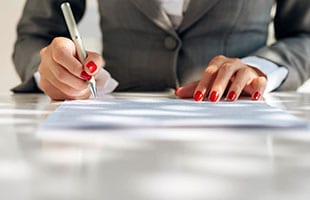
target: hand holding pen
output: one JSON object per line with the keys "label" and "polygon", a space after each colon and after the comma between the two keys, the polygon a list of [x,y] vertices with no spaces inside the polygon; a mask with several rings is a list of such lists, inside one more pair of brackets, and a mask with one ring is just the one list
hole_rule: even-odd
{"label": "hand holding pen", "polygon": [[[69,2],[61,3],[61,7],[66,23],[72,39],[76,47],[78,59],[83,63],[85,63],[85,59],[87,58],[87,53],[85,49],[80,35],[78,31],[77,27],[71,8]],[[88,85],[88,87],[93,97],[96,97],[97,93],[96,82],[93,76],[90,77],[90,78],[86,80]],[[97,67],[95,63],[89,63],[87,64],[88,70],[92,73],[97,70]]]}
{"label": "hand holding pen", "polygon": [[109,74],[100,67],[105,65],[103,58],[98,54],[94,52],[85,52],[84,60],[78,53],[81,49],[81,46],[77,46],[72,40],[64,37],[57,37],[46,47],[43,48],[40,53],[41,57],[41,61],[39,67],[40,79],[39,88],[54,100],[77,99],[86,99],[90,97],[92,93],[91,89],[89,85],[94,83],[94,77],[97,81],[97,87],[103,87],[109,80]]}

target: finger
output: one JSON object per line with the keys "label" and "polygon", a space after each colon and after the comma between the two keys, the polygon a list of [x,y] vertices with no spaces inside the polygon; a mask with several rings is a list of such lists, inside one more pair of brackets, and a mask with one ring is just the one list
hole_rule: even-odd
{"label": "finger", "polygon": [[214,58],[212,60],[207,67],[204,72],[195,90],[193,98],[196,100],[194,101],[202,101],[208,93],[210,89],[210,83],[213,82],[214,79],[218,71],[218,69],[227,59],[226,57],[221,55],[222,56],[217,56]]}
{"label": "finger", "polygon": [[226,97],[227,102],[228,101],[234,101],[238,99],[243,90],[249,82],[250,81],[254,79],[257,75],[251,68],[245,67],[241,69],[236,73],[236,74],[233,81],[232,82]]}
{"label": "finger", "polygon": [[85,83],[84,79],[88,80],[91,77],[85,73],[81,73],[80,78],[75,77],[64,68],[55,62],[50,56],[44,54],[49,54],[46,52],[41,51],[41,54],[42,58],[41,62],[39,66],[39,72],[41,75],[41,77],[45,77],[50,82],[52,82],[54,86],[64,90],[66,90],[62,92],[66,92],[67,89],[72,88],[77,89],[75,90],[80,90],[85,87],[86,83]]}
{"label": "finger", "polygon": [[64,68],[72,74],[80,79],[80,75],[83,70],[83,66],[81,62],[76,58],[76,49],[74,43],[69,39],[61,37],[57,37],[59,38],[55,38],[49,47],[50,49],[51,47],[51,55],[54,61]]}
{"label": "finger", "polygon": [[49,82],[50,82],[57,88],[59,88],[59,90],[68,95],[76,96],[80,96],[81,91],[82,91],[87,88],[87,84],[84,80],[77,78],[71,74],[67,71],[60,67],[59,68],[59,75],[57,76],[52,76],[48,78]]}
{"label": "finger", "polygon": [[263,95],[267,85],[267,78],[263,76],[260,76],[260,77],[253,79],[250,84],[245,87],[244,91],[249,94],[251,95],[252,100],[260,100],[262,98],[262,94]]}
{"label": "finger", "polygon": [[61,100],[68,99],[67,96],[55,87],[47,80],[45,80],[45,79],[41,77],[40,82],[40,89],[52,99],[55,100]]}
{"label": "finger", "polygon": [[105,63],[102,57],[102,56],[97,53],[93,52],[88,52],[88,55],[85,61],[84,70],[87,74],[92,75],[97,74],[101,67],[105,65]]}
{"label": "finger", "polygon": [[77,89],[70,86],[59,81],[58,80],[57,78],[53,76],[48,79],[44,79],[47,81],[56,88],[57,88],[57,90],[69,97],[75,97],[77,98],[81,96],[84,96],[85,90],[89,90],[88,89],[86,82],[81,80],[79,81],[82,81],[83,86],[82,86]]}
{"label": "finger", "polygon": [[69,95],[64,93],[57,88],[47,80],[43,78],[41,78],[40,81],[40,87],[44,93],[48,95],[48,96],[54,100],[69,100],[82,99],[86,99],[90,97],[90,93],[87,88],[85,91],[84,89],[83,93],[80,93],[80,95]]}
{"label": "finger", "polygon": [[176,89],[175,94],[177,96],[180,98],[192,98],[194,94],[194,92],[199,82],[200,81],[196,81],[191,83],[190,83]]}
{"label": "finger", "polygon": [[220,100],[227,87],[229,82],[233,76],[240,68],[245,67],[245,65],[238,59],[229,59],[228,61],[222,64],[219,69],[216,77],[211,88],[209,96],[209,100],[213,102],[216,102]]}

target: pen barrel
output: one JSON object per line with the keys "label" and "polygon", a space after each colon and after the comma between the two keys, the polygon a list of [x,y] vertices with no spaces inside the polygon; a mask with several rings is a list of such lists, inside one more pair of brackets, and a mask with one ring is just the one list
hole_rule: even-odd
{"label": "pen barrel", "polygon": [[[71,38],[73,41],[75,45],[77,53],[78,58],[83,65],[87,56],[86,50],[85,49],[80,35],[78,30],[77,25],[72,12],[70,4],[67,2],[61,4],[61,8],[65,19],[66,24],[70,34]],[[87,81],[88,86],[92,96],[96,97],[97,90],[96,89],[96,82],[94,76],[92,76],[91,80]]]}
{"label": "pen barrel", "polygon": [[[84,48],[77,48],[77,52],[78,58],[81,62],[82,63],[84,64],[85,62],[85,58],[86,60],[87,54],[85,50],[84,49],[86,48],[82,47]],[[77,43],[80,43],[81,46],[83,46],[83,44],[81,39],[78,35],[78,38],[72,42],[76,43],[74,44],[77,46],[76,42]]]}
{"label": "pen barrel", "polygon": [[67,25],[70,35],[72,39],[75,44],[78,58],[82,63],[84,63],[87,56],[81,37],[77,28],[77,25],[73,15],[71,7],[69,3],[68,2],[64,2],[66,3],[61,4],[61,8]]}

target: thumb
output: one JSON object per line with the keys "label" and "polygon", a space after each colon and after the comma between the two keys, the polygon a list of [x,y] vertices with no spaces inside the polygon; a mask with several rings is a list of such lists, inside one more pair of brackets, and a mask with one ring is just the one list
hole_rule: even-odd
{"label": "thumb", "polygon": [[104,67],[105,63],[101,55],[97,53],[93,52],[87,52],[88,55],[85,61],[84,66],[84,70],[87,74],[92,75],[93,75],[97,74],[102,67],[103,65]]}

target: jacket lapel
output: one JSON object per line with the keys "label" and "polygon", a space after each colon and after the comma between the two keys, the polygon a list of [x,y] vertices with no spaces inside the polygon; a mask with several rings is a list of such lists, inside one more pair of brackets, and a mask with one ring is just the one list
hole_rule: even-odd
{"label": "jacket lapel", "polygon": [[188,28],[197,21],[208,11],[220,0],[191,0],[188,7],[187,11],[186,11],[182,22],[179,28],[180,33]]}
{"label": "jacket lapel", "polygon": [[171,34],[176,36],[176,33],[167,14],[165,12],[160,6],[157,0],[130,0],[139,10],[153,22],[158,26]]}

